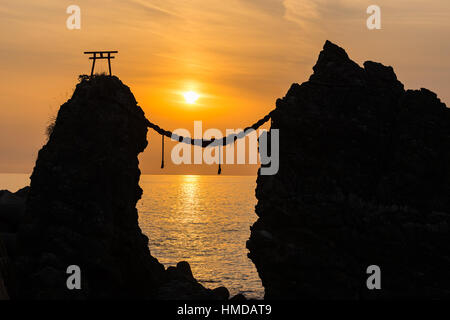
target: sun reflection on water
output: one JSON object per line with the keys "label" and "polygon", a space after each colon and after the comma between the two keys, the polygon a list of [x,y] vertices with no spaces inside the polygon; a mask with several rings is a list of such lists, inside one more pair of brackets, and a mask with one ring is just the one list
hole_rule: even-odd
{"label": "sun reflection on water", "polygon": [[247,256],[248,251],[245,246],[250,234],[249,228],[256,219],[254,208],[256,202],[254,191],[256,185],[254,177],[206,176],[193,175],[167,176],[151,176],[143,175],[140,184],[144,191],[142,199],[138,202],[139,223],[143,231],[150,239],[149,245],[152,255],[167,267],[183,260],[189,261],[195,277],[205,286],[211,288],[226,286],[233,295],[242,292],[248,297],[258,299],[263,298],[264,292],[261,282],[254,266]]}
{"label": "sun reflection on water", "polygon": [[179,197],[184,203],[178,208],[183,210],[183,214],[180,218],[183,223],[190,223],[199,221],[202,217],[198,213],[197,209],[199,201],[199,185],[198,181],[200,176],[194,175],[183,175],[181,181],[179,185],[179,191],[180,195]]}

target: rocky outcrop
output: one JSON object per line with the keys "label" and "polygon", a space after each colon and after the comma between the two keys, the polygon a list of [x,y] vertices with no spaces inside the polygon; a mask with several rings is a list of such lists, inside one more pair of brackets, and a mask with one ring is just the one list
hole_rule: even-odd
{"label": "rocky outcrop", "polygon": [[159,287],[157,297],[155,298],[162,300],[228,300],[229,296],[228,290],[224,287],[220,287],[213,290],[204,288],[194,277],[188,262],[183,261],[178,263],[176,267],[168,267],[165,274],[166,277],[164,283]]}
{"label": "rocky outcrop", "polygon": [[5,255],[7,251],[9,257],[14,257],[16,253],[17,241],[17,233],[20,225],[22,225],[26,219],[26,202],[29,190],[28,186],[14,193],[6,190],[0,190],[0,239],[3,243],[5,248]]}
{"label": "rocky outcrop", "polygon": [[[14,293],[13,298],[52,299],[157,298],[161,287],[171,279],[170,274],[149,252],[148,239],[139,229],[136,205],[142,193],[139,183],[140,174],[138,156],[147,146],[147,121],[129,88],[116,77],[104,76],[82,77],[70,100],[61,106],[55,123],[51,128],[48,142],[40,151],[32,176],[26,208],[27,221],[20,228],[18,239],[18,252],[15,262],[18,285]],[[81,290],[69,290],[66,283],[69,276],[67,267],[77,265],[81,271]],[[213,294],[197,283],[193,277],[188,281],[196,287],[191,291],[195,294],[202,292]],[[170,298],[186,293],[172,291]]]}
{"label": "rocky outcrop", "polygon": [[9,296],[7,288],[7,280],[10,266],[9,259],[1,238],[0,239],[0,300],[8,300]]}
{"label": "rocky outcrop", "polygon": [[12,275],[13,272],[11,264],[11,259],[16,255],[17,239],[17,232],[21,224],[23,224],[26,219],[25,210],[26,212],[26,201],[29,189],[29,187],[26,187],[14,193],[6,190],[0,190],[0,300],[9,298],[7,287],[14,286]]}
{"label": "rocky outcrop", "polygon": [[[71,99],[61,106],[47,143],[40,151],[31,178],[31,184],[27,204],[27,215],[31,218],[21,228],[19,235],[19,258],[17,262],[19,277],[19,298],[72,298],[145,297],[154,295],[165,268],[150,254],[147,245],[148,240],[142,233],[138,225],[136,203],[140,199],[142,191],[138,184],[140,175],[137,156],[147,145],[146,135],[147,131],[145,116],[129,89],[116,77],[97,76],[90,78],[84,78],[77,86]],[[66,284],[67,268],[72,265],[79,266],[82,274],[81,281],[82,290],[68,290]]]}
{"label": "rocky outcrop", "polygon": [[[317,298],[329,299],[392,298],[421,297],[435,298],[450,297],[450,112],[435,94],[425,89],[405,91],[391,67],[367,61],[362,68],[350,59],[342,48],[327,41],[314,68],[314,73],[306,83],[292,85],[285,98],[277,100],[277,110],[272,118],[272,128],[280,129],[280,170],[275,176],[258,176],[256,194],[258,200],[256,211],[259,218],[253,226],[247,246],[250,251],[249,256],[256,265],[268,299]],[[367,290],[366,281],[369,276],[366,272],[369,265],[378,265],[381,269],[381,290]]]}
{"label": "rocky outcrop", "polygon": [[28,196],[29,187],[26,187],[14,193],[7,190],[0,190],[0,233],[16,233],[20,224],[22,223],[25,218],[25,213],[27,194]]}

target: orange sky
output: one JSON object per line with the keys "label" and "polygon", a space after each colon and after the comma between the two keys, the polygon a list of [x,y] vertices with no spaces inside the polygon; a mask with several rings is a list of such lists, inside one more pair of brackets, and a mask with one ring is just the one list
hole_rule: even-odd
{"label": "orange sky", "polygon": [[[3,0],[0,4],[0,66],[2,73],[0,80],[0,172],[30,173],[39,149],[45,142],[45,128],[60,106],[71,96],[79,74],[90,72],[90,61],[81,53],[86,50],[120,50],[112,64],[113,73],[129,86],[149,119],[167,129],[185,128],[193,131],[193,120],[203,120],[203,128],[240,128],[249,125],[272,109],[276,99],[284,95],[292,83],[306,81],[326,38],[342,46],[358,64],[371,59],[393,66],[400,80],[410,89],[425,87],[435,91],[444,102],[450,102],[450,1],[446,0],[369,0],[186,0],[71,0]],[[142,173],[160,173],[160,138],[153,133],[148,136],[150,145],[141,157]],[[366,8],[374,3],[382,8],[382,30],[368,30],[366,26]],[[66,9],[71,3],[81,7],[81,30],[67,30],[66,25]],[[216,173],[217,167],[175,166],[170,163],[164,173]],[[197,104],[187,105],[179,93],[193,89],[202,95]],[[248,174],[256,172],[252,167],[234,166],[224,168],[224,174]],[[100,63],[97,71],[106,71],[106,64]]]}

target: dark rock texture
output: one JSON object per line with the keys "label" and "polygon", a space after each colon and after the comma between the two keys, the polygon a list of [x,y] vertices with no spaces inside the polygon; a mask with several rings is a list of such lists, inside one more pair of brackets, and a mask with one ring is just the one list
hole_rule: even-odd
{"label": "dark rock texture", "polygon": [[[268,299],[295,298],[352,299],[426,297],[441,298],[450,296],[450,112],[435,94],[425,89],[417,91],[405,91],[391,67],[372,62],[366,62],[363,69],[350,59],[342,48],[327,41],[314,68],[314,73],[308,82],[292,85],[285,98],[277,100],[277,110],[272,119],[272,128],[280,129],[280,170],[275,176],[258,176],[256,194],[258,201],[256,212],[259,218],[252,228],[251,237],[247,244],[250,251],[249,256],[255,264],[262,280]],[[378,265],[381,269],[381,290],[368,290],[366,268],[371,265]]]}
{"label": "dark rock texture", "polygon": [[16,233],[20,224],[24,221],[25,217],[26,205],[26,201],[30,187],[26,187],[14,193],[7,190],[0,190],[0,233]]}
{"label": "dark rock texture", "polygon": [[1,237],[0,239],[0,300],[5,300],[9,299],[9,296],[7,288],[7,280],[9,277],[10,262],[6,250],[4,246]]}
{"label": "dark rock texture", "polygon": [[[222,299],[223,297],[199,284],[194,278],[187,262],[179,263],[174,273],[170,267],[167,271],[149,252],[148,239],[139,229],[136,205],[142,194],[139,184],[140,175],[138,156],[147,146],[147,121],[129,88],[116,77],[99,75],[92,77],[82,77],[71,99],[61,106],[55,124],[49,128],[49,141],[40,151],[33,173],[24,215],[26,219],[19,227],[17,256],[14,260],[16,281],[9,294],[14,298],[21,299],[136,299],[176,299],[183,298]],[[66,285],[67,269],[71,264],[81,268],[81,290],[69,290]]]}
{"label": "dark rock texture", "polygon": [[14,193],[6,190],[0,190],[0,300],[9,298],[7,287],[14,287],[15,284],[12,275],[14,272],[11,260],[16,256],[17,240],[17,231],[26,219],[26,202],[29,190],[28,186]]}
{"label": "dark rock texture", "polygon": [[190,266],[186,261],[183,261],[178,263],[176,267],[168,267],[165,273],[165,281],[159,288],[156,298],[162,300],[228,300],[229,296],[228,290],[224,287],[220,287],[212,290],[204,288],[202,285],[197,282],[192,273]]}
{"label": "dark rock texture", "polygon": [[17,244],[17,234],[19,227],[23,224],[26,219],[26,202],[29,190],[28,186],[14,193],[6,190],[0,190],[0,241],[1,239],[7,253],[10,258],[15,256]]}
{"label": "dark rock texture", "polygon": [[[145,116],[128,87],[115,77],[97,76],[90,79],[84,78],[77,86],[71,99],[61,107],[47,144],[41,149],[31,179],[31,184],[27,204],[27,212],[30,218],[19,234],[19,255],[18,263],[20,284],[18,296],[28,298],[63,298],[152,297],[165,269],[150,254],[147,245],[148,240],[138,226],[136,204],[142,193],[138,183],[140,176],[137,155],[147,147],[147,129]],[[68,290],[66,286],[66,268],[71,265],[77,265],[81,268],[82,290]]]}

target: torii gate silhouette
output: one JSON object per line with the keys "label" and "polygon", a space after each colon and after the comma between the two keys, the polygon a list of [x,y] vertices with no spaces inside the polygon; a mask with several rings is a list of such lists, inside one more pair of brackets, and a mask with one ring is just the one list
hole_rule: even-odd
{"label": "torii gate silhouette", "polygon": [[[110,76],[112,75],[111,68],[111,59],[113,59],[116,57],[112,56],[111,55],[111,54],[118,53],[118,51],[87,51],[89,52],[84,52],[84,54],[93,54],[93,56],[88,58],[92,60],[93,60],[91,72],[91,76],[93,76],[94,72],[95,65],[95,61],[98,59],[108,59],[109,74]],[[107,54],[107,56],[104,56],[104,54]],[[96,55],[99,54],[99,56]]]}

